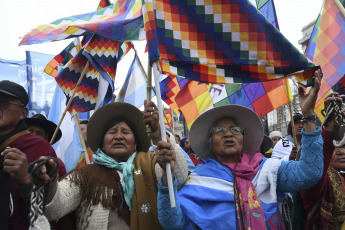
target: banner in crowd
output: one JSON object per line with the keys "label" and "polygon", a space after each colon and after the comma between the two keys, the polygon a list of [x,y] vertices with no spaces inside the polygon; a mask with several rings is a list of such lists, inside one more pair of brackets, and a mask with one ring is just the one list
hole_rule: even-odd
{"label": "banner in crowd", "polygon": [[48,62],[54,57],[53,55],[45,54],[34,52],[26,51],[26,60],[22,61],[12,61],[8,60],[0,59],[0,69],[1,73],[0,80],[9,80],[17,83],[23,86],[27,90],[29,97],[29,101],[28,106],[29,112],[28,117],[38,113],[48,117],[51,104],[52,104],[53,97],[56,85],[57,85],[54,79],[43,71]]}

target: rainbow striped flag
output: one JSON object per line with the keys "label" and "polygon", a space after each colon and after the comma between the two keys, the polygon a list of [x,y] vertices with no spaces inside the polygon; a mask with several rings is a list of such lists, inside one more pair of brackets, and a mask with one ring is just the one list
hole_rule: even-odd
{"label": "rainbow striped flag", "polygon": [[164,75],[170,74],[187,78],[196,81],[222,84],[227,83],[247,83],[272,80],[289,76],[300,81],[311,78],[316,67],[302,54],[247,0],[239,0],[219,1],[215,0],[205,1],[198,0],[190,1],[156,0],[154,5],[151,0],[143,0],[143,12],[150,62],[159,61]]}
{"label": "rainbow striped flag", "polygon": [[145,39],[145,34],[143,24],[143,20],[141,8],[141,0],[119,0],[108,6],[97,10],[86,14],[72,16],[60,19],[48,24],[41,25],[28,33],[24,36],[19,45],[27,45],[53,41],[57,41],[80,36],[84,36],[92,33],[100,35],[106,38],[110,38],[114,40],[122,41],[143,40]]}
{"label": "rainbow striped flag", "polygon": [[316,26],[313,32],[314,37],[312,37],[308,46],[306,53],[314,63],[321,66],[323,74],[323,77],[320,90],[318,96],[318,101],[338,82],[344,77],[345,73],[345,10],[343,5],[337,0],[325,0],[324,3],[321,15],[317,21]]}
{"label": "rainbow striped flag", "polygon": [[245,106],[253,110],[261,117],[265,115],[269,112],[293,100],[289,84],[288,79],[278,80],[246,84],[207,84],[194,81],[189,81],[187,85],[181,89],[181,91],[175,96],[175,102],[184,116],[185,117],[188,128],[190,128],[192,124],[199,115],[210,109],[224,105],[235,104]]}
{"label": "rainbow striped flag", "polygon": [[94,35],[88,43],[79,51],[77,55],[70,60],[62,69],[56,77],[56,81],[67,97],[67,101],[69,100],[81,74],[85,67],[87,62],[90,63],[87,69],[86,73],[77,90],[77,92],[68,111],[72,114],[85,112],[99,107],[111,100],[114,89],[114,82],[117,64],[118,61],[132,48],[132,44],[127,42],[122,43],[96,35]]}

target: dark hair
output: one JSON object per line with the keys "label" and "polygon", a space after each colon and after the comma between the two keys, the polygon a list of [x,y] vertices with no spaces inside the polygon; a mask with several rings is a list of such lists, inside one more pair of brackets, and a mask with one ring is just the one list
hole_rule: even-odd
{"label": "dark hair", "polygon": [[82,120],[81,119],[80,124],[86,124],[87,125],[89,121],[87,120]]}
{"label": "dark hair", "polygon": [[[302,120],[303,119],[303,115],[299,113],[297,113],[293,116],[294,122],[294,123],[299,120]],[[287,129],[288,135],[292,135],[292,127],[291,120],[288,125],[288,131]]]}
{"label": "dark hair", "polygon": [[175,137],[181,138],[180,137],[178,134],[175,134]]}
{"label": "dark hair", "polygon": [[100,147],[103,148],[103,143],[104,137],[107,131],[117,124],[121,122],[123,122],[127,124],[133,133],[135,138],[135,142],[138,146],[139,144],[139,140],[135,131],[134,127],[131,122],[128,121],[123,118],[116,118],[116,119],[109,122],[105,127],[103,131],[102,137],[101,139],[101,143]]}

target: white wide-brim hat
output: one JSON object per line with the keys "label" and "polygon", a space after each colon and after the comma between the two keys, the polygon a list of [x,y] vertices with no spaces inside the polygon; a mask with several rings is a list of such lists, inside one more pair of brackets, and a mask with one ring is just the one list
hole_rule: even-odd
{"label": "white wide-brim hat", "polygon": [[189,136],[190,144],[194,152],[202,159],[207,160],[211,155],[211,151],[210,153],[208,144],[210,130],[213,124],[220,119],[227,118],[232,120],[239,126],[244,130],[244,146],[242,152],[247,154],[252,155],[257,152],[263,140],[263,127],[260,119],[256,113],[250,109],[246,107],[238,105],[227,105],[223,106],[217,107],[207,111],[198,117],[192,125]]}

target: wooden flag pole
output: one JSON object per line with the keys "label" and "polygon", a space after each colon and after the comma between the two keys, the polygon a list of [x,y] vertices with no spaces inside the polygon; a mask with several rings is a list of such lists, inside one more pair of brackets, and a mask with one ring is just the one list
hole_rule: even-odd
{"label": "wooden flag pole", "polygon": [[298,145],[296,136],[295,127],[293,115],[292,110],[292,105],[291,101],[288,103],[289,107],[291,122],[292,132],[294,141],[294,145],[297,147]]}
{"label": "wooden flag pole", "polygon": [[85,66],[83,71],[80,77],[72,94],[70,98],[62,115],[59,122],[51,139],[50,143],[51,145],[56,136],[63,120],[71,104],[74,97],[81,82],[88,69],[89,63],[89,61],[88,61]]}
{"label": "wooden flag pole", "polygon": [[[152,95],[151,96],[152,86],[152,68],[149,60],[151,59],[148,59],[148,65],[147,69],[148,67],[147,80],[147,103],[151,101]],[[149,124],[147,124],[146,127],[146,132],[149,133],[151,132],[151,128]],[[156,87],[159,87],[159,85],[157,86],[156,84]]]}
{"label": "wooden flag pole", "polygon": [[78,114],[75,114],[74,117],[77,128],[80,141],[81,144],[84,152],[84,158],[86,162],[86,164],[90,164],[90,161],[84,139],[81,132],[80,123],[78,116]]}
{"label": "wooden flag pole", "polygon": [[279,108],[276,109],[277,115],[277,131],[281,131],[280,119],[280,115]]}
{"label": "wooden flag pole", "polygon": [[[156,62],[154,62],[153,65],[154,77],[156,92],[157,100],[157,104],[159,116],[160,129],[161,133],[161,137],[162,141],[167,141],[165,130],[164,120],[163,113],[163,108],[159,83],[159,75]],[[174,193],[172,176],[170,163],[166,163],[166,169],[168,185],[169,194],[171,207],[173,208],[176,206]]]}
{"label": "wooden flag pole", "polygon": [[339,10],[342,14],[345,18],[345,11],[344,7],[340,1],[338,0],[333,0],[335,4],[336,4],[339,9]]}

